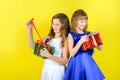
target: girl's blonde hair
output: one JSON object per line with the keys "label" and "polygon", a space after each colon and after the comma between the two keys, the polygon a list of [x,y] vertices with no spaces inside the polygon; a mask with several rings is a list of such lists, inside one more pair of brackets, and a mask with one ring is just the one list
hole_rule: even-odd
{"label": "girl's blonde hair", "polygon": [[[88,20],[88,17],[84,10],[80,9],[79,9],[75,11],[72,16],[71,23],[71,31],[74,31],[72,32],[77,33],[77,29],[76,31],[78,24],[78,22],[76,21],[80,20],[84,20],[84,19]],[[83,31],[84,31],[85,34],[87,31],[87,24],[86,26]]]}
{"label": "girl's blonde hair", "polygon": [[[70,26],[68,17],[66,17],[68,16],[63,13],[59,13],[54,16],[53,17],[51,22],[52,23],[53,23],[53,19],[59,19],[62,25],[60,31],[61,32],[60,36],[62,39],[61,44],[62,48],[64,46],[64,42],[66,38],[67,37],[70,30]],[[49,41],[55,37],[55,34],[52,27],[52,24],[51,24],[51,27],[49,35],[48,33],[49,39]]]}

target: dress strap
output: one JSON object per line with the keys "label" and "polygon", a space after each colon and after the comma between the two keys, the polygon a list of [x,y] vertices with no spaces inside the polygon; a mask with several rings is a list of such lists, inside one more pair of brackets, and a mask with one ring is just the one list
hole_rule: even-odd
{"label": "dress strap", "polygon": [[46,38],[45,42],[46,44],[49,40],[49,38]]}
{"label": "dress strap", "polygon": [[69,34],[71,34],[74,39],[75,34],[74,33],[74,32],[69,32]]}

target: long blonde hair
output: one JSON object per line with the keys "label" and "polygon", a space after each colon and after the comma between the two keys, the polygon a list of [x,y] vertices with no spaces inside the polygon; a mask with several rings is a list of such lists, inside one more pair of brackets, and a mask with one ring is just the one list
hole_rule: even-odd
{"label": "long blonde hair", "polygon": [[[61,32],[60,36],[62,39],[61,44],[62,48],[64,46],[64,42],[66,38],[67,37],[70,30],[70,26],[68,17],[66,17],[68,16],[63,13],[59,13],[55,15],[54,15],[51,22],[52,23],[53,23],[53,19],[59,19],[62,25],[60,30]],[[49,40],[53,39],[55,36],[55,34],[52,27],[52,25],[51,23],[51,28],[49,34],[48,33],[49,39]]]}
{"label": "long blonde hair", "polygon": [[[88,20],[88,17],[84,10],[80,9],[79,9],[75,11],[72,16],[71,23],[71,31],[74,31],[72,32],[77,33],[77,29],[76,31],[78,23],[76,22],[79,20],[83,20],[84,19]],[[83,31],[84,31],[85,34],[87,31],[87,24],[86,26]]]}

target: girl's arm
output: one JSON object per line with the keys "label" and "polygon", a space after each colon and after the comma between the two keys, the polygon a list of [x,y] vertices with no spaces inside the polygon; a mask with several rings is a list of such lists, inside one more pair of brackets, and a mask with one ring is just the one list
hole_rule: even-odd
{"label": "girl's arm", "polygon": [[[28,29],[28,38],[29,46],[32,50],[34,47],[35,43],[33,37],[33,26],[30,22],[29,20],[26,25],[27,25]],[[45,37],[44,39],[43,37],[43,41],[47,40],[45,39],[49,37]]]}
{"label": "girl's arm", "polygon": [[65,46],[61,49],[63,49],[62,53],[62,57],[60,58],[52,55],[45,49],[40,51],[42,56],[44,56],[50,59],[55,61],[56,62],[62,65],[66,65],[68,61],[69,57],[68,48],[68,43],[66,38],[64,45]]}
{"label": "girl's arm", "polygon": [[86,35],[81,37],[81,38],[75,46],[74,45],[74,41],[71,34],[69,34],[68,37],[68,43],[70,55],[73,56],[76,54],[82,44],[86,41],[88,41],[88,39]]}
{"label": "girl's arm", "polygon": [[98,50],[102,50],[102,45],[100,45],[96,47]]}
{"label": "girl's arm", "polygon": [[28,40],[30,48],[34,49],[32,48],[34,48],[34,44],[33,33],[33,26],[30,22],[29,20],[26,25],[27,25],[28,29]]}

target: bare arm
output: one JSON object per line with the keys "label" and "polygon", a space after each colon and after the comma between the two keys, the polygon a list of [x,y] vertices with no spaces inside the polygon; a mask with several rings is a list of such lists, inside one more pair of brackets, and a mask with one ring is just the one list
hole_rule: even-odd
{"label": "bare arm", "polygon": [[41,55],[42,55],[52,60],[53,60],[58,63],[62,65],[66,65],[68,61],[69,55],[68,50],[68,46],[67,39],[64,44],[62,55],[62,57],[60,58],[52,55],[45,49],[46,50],[41,50]]}
{"label": "bare arm", "polygon": [[68,36],[68,41],[69,51],[71,56],[74,56],[79,49],[82,44],[86,41],[88,41],[88,40],[87,36],[82,36],[81,38],[75,46],[74,45],[74,41],[70,33]]}
{"label": "bare arm", "polygon": [[102,50],[102,45],[100,45],[96,47],[98,50]]}
{"label": "bare arm", "polygon": [[34,49],[32,48],[34,48],[34,44],[33,33],[33,26],[30,22],[29,20],[26,25],[27,25],[28,29],[28,40],[30,48]]}

